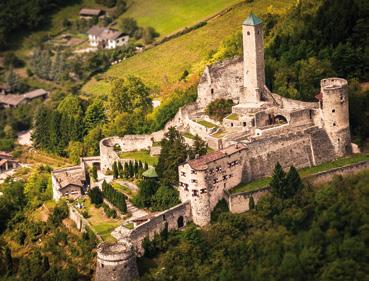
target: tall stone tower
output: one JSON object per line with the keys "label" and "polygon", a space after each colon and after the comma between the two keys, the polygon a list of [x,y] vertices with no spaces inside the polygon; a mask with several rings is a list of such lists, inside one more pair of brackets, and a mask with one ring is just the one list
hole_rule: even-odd
{"label": "tall stone tower", "polygon": [[259,102],[264,88],[265,82],[265,71],[264,56],[263,33],[262,22],[259,18],[252,14],[250,14],[248,18],[243,22],[243,35],[244,69],[244,92],[243,101],[252,103]]}
{"label": "tall stone tower", "polygon": [[322,100],[321,107],[324,123],[324,127],[335,149],[336,155],[341,157],[351,152],[351,142],[349,122],[349,112],[348,89],[348,84],[345,79],[337,78],[329,78],[321,80],[321,86]]}
{"label": "tall stone tower", "polygon": [[134,252],[133,247],[129,242],[124,241],[120,241],[115,244],[104,243],[98,244],[97,251],[96,278],[94,279],[97,281],[109,281],[113,280],[120,281],[132,281],[138,277],[138,272],[136,260],[136,256]]}

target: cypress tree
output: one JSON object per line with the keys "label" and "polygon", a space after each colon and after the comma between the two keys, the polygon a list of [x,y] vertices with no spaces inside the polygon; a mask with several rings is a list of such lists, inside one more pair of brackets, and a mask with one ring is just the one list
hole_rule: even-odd
{"label": "cypress tree", "polygon": [[272,179],[270,183],[271,191],[271,192],[275,197],[282,198],[284,197],[284,193],[283,191],[286,184],[286,175],[282,167],[278,161],[277,164],[275,166]]}
{"label": "cypress tree", "polygon": [[139,165],[137,161],[135,159],[134,166],[134,174],[137,179],[139,176]]}
{"label": "cypress tree", "polygon": [[114,162],[112,167],[113,173],[113,178],[116,179],[117,179],[119,175],[118,171],[117,164],[118,163]]}
{"label": "cypress tree", "polygon": [[124,178],[127,178],[125,179],[129,178],[129,166],[127,162],[125,162],[124,165]]}
{"label": "cypress tree", "polygon": [[249,199],[249,210],[251,210],[255,209],[255,204],[253,196],[252,195]]}
{"label": "cypress tree", "polygon": [[92,171],[92,176],[94,180],[95,181],[96,181],[98,177],[97,170],[96,166],[94,165],[93,164]]}
{"label": "cypress tree", "polygon": [[118,161],[118,165],[117,165],[119,177],[122,178],[123,178],[123,172],[124,174],[123,167],[120,161]]}
{"label": "cypress tree", "polygon": [[129,178],[132,178],[134,175],[134,169],[132,161],[130,159],[128,166],[129,164]]}
{"label": "cypress tree", "polygon": [[42,261],[42,265],[43,271],[44,273],[48,271],[50,268],[49,260],[47,256],[43,256]]}
{"label": "cypress tree", "polygon": [[286,186],[284,194],[285,198],[291,197],[295,195],[302,187],[302,182],[298,172],[294,166],[291,166],[286,176]]}

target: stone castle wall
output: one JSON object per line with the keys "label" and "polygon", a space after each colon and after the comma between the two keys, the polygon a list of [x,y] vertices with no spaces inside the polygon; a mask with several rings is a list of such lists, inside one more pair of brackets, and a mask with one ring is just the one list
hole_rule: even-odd
{"label": "stone castle wall", "polygon": [[142,241],[147,237],[151,240],[154,238],[155,234],[160,234],[164,229],[167,224],[169,230],[174,230],[179,229],[179,221],[181,216],[183,220],[183,226],[192,220],[191,211],[190,206],[188,202],[184,202],[165,211],[157,214],[146,222],[142,223],[132,230],[126,238],[127,240],[131,241],[138,256],[143,255],[144,251],[142,245]]}
{"label": "stone castle wall", "polygon": [[[334,176],[342,175],[340,176],[349,176],[354,175],[369,169],[369,161],[363,161],[358,163],[357,163],[338,168],[333,169],[326,171],[314,174],[304,178],[303,179],[304,182],[315,186],[323,184],[330,182]],[[235,213],[241,213],[245,212],[249,210],[249,203],[250,197],[253,197],[255,204],[265,195],[270,191],[270,187],[266,187],[254,191],[248,192],[243,192],[231,194],[228,192],[225,193],[225,200],[227,201],[230,212]]]}
{"label": "stone castle wall", "polygon": [[244,192],[232,194],[228,194],[224,197],[227,197],[226,201],[228,202],[229,211],[233,213],[241,213],[245,212],[249,210],[249,202],[251,197],[253,197],[255,205],[265,194],[269,193],[269,188],[263,188],[258,190],[248,192]]}

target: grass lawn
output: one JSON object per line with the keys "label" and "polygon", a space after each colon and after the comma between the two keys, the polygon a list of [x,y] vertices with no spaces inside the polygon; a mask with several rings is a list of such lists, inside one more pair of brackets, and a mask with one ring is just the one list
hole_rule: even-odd
{"label": "grass lawn", "polygon": [[208,121],[200,119],[197,120],[194,121],[197,122],[197,123],[202,125],[208,128],[213,128],[218,126]]}
{"label": "grass lawn", "polygon": [[[198,63],[208,57],[209,52],[218,48],[224,38],[233,34],[241,29],[241,25],[243,21],[251,11],[259,15],[264,14],[269,11],[278,14],[284,13],[291,5],[295,3],[295,0],[283,0],[279,1],[269,0],[256,0],[251,3],[246,3],[240,7],[222,16],[215,18],[203,27],[134,56],[118,64],[111,67],[105,74],[106,77],[125,77],[128,75],[134,75],[139,77],[147,84],[151,86],[160,86],[177,81],[182,75],[184,70],[203,69]],[[82,89],[83,91],[94,94],[105,93],[110,89],[106,82],[92,79]]]}
{"label": "grass lawn", "polygon": [[155,156],[151,156],[147,150],[139,150],[141,151],[124,152],[119,154],[120,158],[124,159],[128,159],[140,161],[140,160],[144,163],[146,162],[147,164],[152,166],[157,165],[158,159],[159,158]]}
{"label": "grass lawn", "polygon": [[226,119],[231,120],[236,120],[234,121],[239,120],[239,118],[238,114],[234,113],[231,114],[226,117]]}
{"label": "grass lawn", "polygon": [[206,18],[215,14],[236,3],[242,2],[242,0],[132,0],[129,4],[127,12],[122,15],[121,18],[129,18],[127,17],[135,18],[140,26],[148,27],[149,26],[154,27],[157,32],[159,32],[162,37],[175,32],[185,27],[189,27]]}
{"label": "grass lawn", "polygon": [[112,187],[121,192],[125,194],[129,197],[134,197],[137,193],[138,192],[134,191],[126,186],[126,185],[121,184],[113,182]]}
{"label": "grass lawn", "polygon": [[88,211],[89,216],[88,220],[91,225],[92,228],[101,236],[104,241],[108,241],[113,242],[115,239],[111,236],[111,232],[122,223],[122,219],[118,219],[108,218],[105,214],[103,208],[97,208],[93,205],[90,203],[89,199],[88,199],[84,201],[84,205],[85,207]]}
{"label": "grass lawn", "polygon": [[192,139],[192,140],[195,139],[195,136],[188,132],[184,132],[186,133],[183,133],[183,135],[185,138]]}
{"label": "grass lawn", "polygon": [[[356,163],[363,161],[369,160],[369,155],[357,154],[352,156],[348,157],[341,158],[331,162],[324,163],[320,165],[299,170],[299,175],[303,178],[313,174],[325,171],[332,169],[337,168]],[[260,179],[247,183],[241,184],[231,190],[231,193],[245,192],[249,191],[253,191],[267,186],[272,178],[269,177]]]}

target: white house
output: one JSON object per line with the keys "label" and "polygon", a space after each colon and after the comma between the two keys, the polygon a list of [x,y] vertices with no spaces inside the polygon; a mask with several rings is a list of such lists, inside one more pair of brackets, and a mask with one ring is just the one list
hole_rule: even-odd
{"label": "white house", "polygon": [[97,25],[92,27],[91,27],[88,32],[89,42],[91,47],[99,47],[109,49],[113,49],[119,46],[123,46],[128,44],[129,38],[129,36],[124,34],[123,33],[116,30],[98,26]]}

